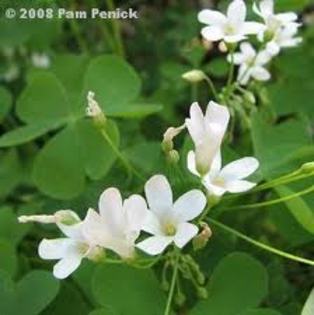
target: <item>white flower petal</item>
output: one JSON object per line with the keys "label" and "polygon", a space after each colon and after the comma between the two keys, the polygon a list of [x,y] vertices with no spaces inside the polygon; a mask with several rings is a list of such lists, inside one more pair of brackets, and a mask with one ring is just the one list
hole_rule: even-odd
{"label": "white flower petal", "polygon": [[242,180],[234,180],[236,181],[231,181],[226,183],[226,190],[231,193],[238,193],[247,191],[251,189],[256,186],[256,184],[248,181]]}
{"label": "white flower petal", "polygon": [[165,250],[168,245],[170,245],[173,240],[173,237],[165,236],[152,236],[141,242],[136,245],[136,247],[140,249],[150,255],[157,255],[161,253]]}
{"label": "white flower petal", "polygon": [[148,212],[146,202],[144,198],[142,196],[138,195],[133,195],[124,201],[123,207],[125,208],[125,212],[127,216],[127,224],[126,229],[131,231],[135,231],[139,232],[142,229],[144,221],[146,220],[146,216]]}
{"label": "white flower petal", "polygon": [[70,225],[68,225],[60,223],[56,223],[56,224],[58,227],[63,233],[63,234],[72,239],[79,240],[83,240],[82,231],[81,233],[82,222],[79,223]]}
{"label": "white flower petal", "polygon": [[214,157],[213,161],[212,162],[209,175],[211,176],[209,177],[213,177],[217,176],[221,169],[222,165],[222,160],[220,147],[219,149]]}
{"label": "white flower petal", "polygon": [[246,59],[246,56],[242,53],[234,53],[232,57],[229,53],[229,55],[227,57],[228,62],[231,63],[233,62],[234,64],[239,65],[243,63]]}
{"label": "white flower petal", "polygon": [[246,36],[242,35],[243,34],[240,34],[236,35],[232,35],[224,36],[224,41],[227,43],[236,43],[246,39]]}
{"label": "white flower petal", "polygon": [[221,25],[225,23],[226,21],[226,16],[223,14],[221,12],[207,9],[205,9],[200,12],[199,11],[198,18],[199,22],[206,24],[213,25]]}
{"label": "white flower petal", "polygon": [[222,139],[222,138],[225,133],[230,119],[230,115],[229,111],[227,107],[219,104],[212,101],[210,101],[208,105],[206,110],[205,119],[206,125],[213,127],[214,131],[215,131],[215,135],[219,137],[219,143]]}
{"label": "white flower petal", "polygon": [[257,65],[261,65],[262,66],[266,64],[270,61],[272,57],[269,53],[268,51],[264,50],[260,52],[259,53],[256,58],[255,64]]}
{"label": "white flower petal", "polygon": [[190,118],[186,118],[186,124],[189,132],[195,144],[201,143],[203,140],[203,136],[205,131],[204,126],[204,116],[202,111],[198,103],[195,102],[191,105],[190,110]]}
{"label": "white flower petal", "polygon": [[196,167],[195,152],[193,151],[189,151],[187,157],[187,167],[191,173],[197,176],[200,176],[196,169]]}
{"label": "white flower petal", "polygon": [[182,248],[192,239],[197,235],[198,231],[198,229],[196,225],[190,223],[182,222],[177,228],[177,232],[174,238],[174,241],[177,247]]}
{"label": "white flower petal", "polygon": [[241,31],[242,29],[243,34],[248,35],[252,35],[257,34],[265,29],[265,26],[263,24],[256,22],[245,22],[243,25]]}
{"label": "white flower petal", "polygon": [[162,175],[155,175],[148,180],[145,185],[145,192],[149,207],[152,211],[159,215],[169,211],[172,207],[173,203],[172,191],[169,183],[166,177]]}
{"label": "white flower petal", "polygon": [[260,10],[262,14],[263,17],[267,17],[274,14],[274,1],[272,0],[262,0],[260,3]]}
{"label": "white flower petal", "polygon": [[287,23],[296,21],[298,18],[297,14],[293,12],[288,12],[284,13],[276,14],[276,18],[281,21],[281,22],[286,24]]}
{"label": "white flower petal", "polygon": [[59,239],[50,239],[52,240],[47,239],[43,239],[40,243],[38,248],[38,252],[39,256],[43,259],[51,260],[56,259],[60,259],[66,256],[67,250],[69,246],[73,244],[73,241],[67,238],[61,238]]}
{"label": "white flower petal", "polygon": [[271,76],[270,72],[266,69],[262,67],[253,67],[252,70],[251,74],[254,79],[260,81],[268,81],[271,77]]}
{"label": "white flower petal", "polygon": [[259,165],[259,163],[257,159],[253,157],[245,157],[227,164],[221,171],[220,176],[226,180],[227,181],[232,180],[236,180],[245,178],[253,173],[258,169]]}
{"label": "white flower petal", "polygon": [[112,243],[113,236],[112,235],[107,223],[105,219],[94,210],[93,209],[89,209],[85,218],[83,222],[82,229],[82,233],[87,241],[91,244],[95,245],[99,245],[105,247]]}
{"label": "white flower petal", "polygon": [[72,255],[66,257],[62,259],[54,266],[53,271],[54,276],[59,279],[64,279],[66,278],[76,270],[79,266],[83,257],[80,255]]}
{"label": "white flower petal", "polygon": [[248,42],[243,42],[242,44],[241,42],[240,48],[244,55],[248,58],[254,58],[256,56],[256,52],[252,45]]}
{"label": "white flower petal", "polygon": [[245,21],[246,15],[246,6],[243,0],[233,0],[230,4],[227,11],[227,17],[230,24],[236,27],[238,27]]}
{"label": "white flower petal", "polygon": [[273,56],[274,56],[278,55],[280,51],[280,46],[274,41],[270,41],[272,42],[267,43],[266,48],[267,52],[268,52]]}
{"label": "white flower petal", "polygon": [[221,40],[224,36],[224,32],[223,32],[222,28],[215,26],[208,26],[203,28],[202,27],[201,33],[204,38],[209,41],[213,41],[213,42]]}
{"label": "white flower petal", "polygon": [[154,212],[150,211],[148,211],[143,226],[143,231],[155,235],[164,235],[163,229],[162,229],[160,221],[158,217]]}
{"label": "white flower petal", "polygon": [[212,195],[220,197],[221,196],[227,191],[225,187],[216,185],[215,186],[209,178],[210,177],[206,177],[205,179],[204,177],[203,183],[207,190],[209,195]]}
{"label": "white flower petal", "polygon": [[237,79],[241,85],[246,85],[248,83],[251,76],[251,69],[249,69],[247,65],[245,63],[240,66]]}
{"label": "white flower petal", "polygon": [[108,224],[108,226],[114,234],[120,234],[126,224],[126,218],[124,210],[122,204],[122,198],[120,193],[118,189],[114,188],[109,188],[104,191],[100,197],[99,202],[99,211],[100,215],[104,218]]}
{"label": "white flower petal", "polygon": [[199,190],[194,189],[188,192],[179,197],[175,203],[174,202],[173,211],[174,217],[180,222],[184,222],[192,220],[201,214],[205,207],[207,201],[205,195]]}

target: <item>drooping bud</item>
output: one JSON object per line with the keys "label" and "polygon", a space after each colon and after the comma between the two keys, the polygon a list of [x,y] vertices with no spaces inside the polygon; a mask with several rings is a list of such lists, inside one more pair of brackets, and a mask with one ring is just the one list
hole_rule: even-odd
{"label": "drooping bud", "polygon": [[207,223],[202,222],[201,225],[202,230],[201,231],[193,240],[193,246],[194,250],[199,250],[205,247],[208,242],[209,238],[212,236],[212,232],[210,228]]}
{"label": "drooping bud", "polygon": [[162,147],[164,152],[167,152],[173,150],[173,139],[182,132],[185,128],[185,124],[181,125],[183,126],[175,127],[169,127],[166,131],[163,136]]}
{"label": "drooping bud", "polygon": [[76,213],[72,211],[68,210],[60,210],[55,213],[56,214],[50,215],[38,215],[22,216],[18,217],[19,224],[20,223],[28,223],[33,222],[45,224],[57,224],[72,225],[77,223],[80,222],[80,219]]}
{"label": "drooping bud", "polygon": [[192,83],[197,83],[207,78],[204,72],[200,70],[195,69],[190,71],[189,71],[183,74],[182,77],[185,80]]}
{"label": "drooping bud", "polygon": [[87,95],[87,100],[88,104],[86,110],[86,114],[87,116],[92,118],[96,124],[98,126],[103,127],[106,122],[106,118],[103,112],[98,103],[95,99],[95,93],[91,91],[89,91]]}
{"label": "drooping bud", "polygon": [[167,161],[171,164],[175,164],[179,162],[180,158],[180,156],[178,152],[179,151],[174,150],[170,150],[172,151],[167,152],[166,158],[167,156]]}

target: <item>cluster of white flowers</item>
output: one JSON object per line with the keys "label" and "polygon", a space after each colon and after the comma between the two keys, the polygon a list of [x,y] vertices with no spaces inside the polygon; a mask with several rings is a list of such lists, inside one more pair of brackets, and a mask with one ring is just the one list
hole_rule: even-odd
{"label": "cluster of white flowers", "polygon": [[213,41],[224,41],[227,45],[234,48],[237,43],[247,39],[249,35],[256,35],[260,45],[258,52],[249,42],[245,42],[240,45],[240,52],[236,53],[231,52],[228,57],[228,61],[240,66],[238,77],[239,84],[245,85],[249,82],[250,78],[260,81],[265,81],[269,80],[271,76],[269,72],[265,67],[274,56],[278,55],[282,48],[290,47],[294,47],[302,42],[302,38],[297,37],[298,30],[301,24],[297,22],[297,15],[292,12],[282,13],[276,14],[274,8],[274,0],[263,0],[253,5],[253,11],[262,19],[262,23],[258,22],[246,22],[247,8],[244,0],[233,0],[230,4],[225,15],[218,11],[206,9],[201,11],[197,17],[200,22],[209,25],[202,29],[201,33],[206,40]]}
{"label": "cluster of white flowers", "polygon": [[[61,210],[52,215],[36,215],[19,217],[20,223],[35,222],[56,224],[65,237],[51,240],[43,239],[39,246],[39,254],[42,259],[60,260],[54,267],[54,276],[61,279],[65,278],[78,268],[83,258],[94,260],[102,259],[105,249],[113,252],[124,260],[132,260],[135,256],[135,247],[150,255],[159,255],[173,242],[178,248],[182,248],[198,234],[199,228],[196,224],[190,222],[199,216],[205,209],[208,200],[202,191],[195,189],[188,191],[174,202],[172,190],[167,178],[162,175],[155,175],[145,183],[145,198],[139,195],[132,195],[124,202],[118,188],[107,188],[100,197],[98,207],[99,213],[90,207],[83,221],[72,210]],[[166,131],[164,141],[172,142],[169,149],[173,148],[172,139],[187,127],[196,149],[188,153],[188,169],[194,174],[200,177],[209,195],[220,197],[226,192],[241,192],[251,189],[255,184],[242,179],[254,172],[258,166],[257,160],[253,158],[244,158],[229,164],[221,169],[221,146],[228,124],[230,116],[228,108],[210,101],[204,116],[198,104],[194,102],[190,109],[190,117],[186,119],[185,124],[177,128],[171,128]],[[152,235],[136,243],[142,231]],[[89,93],[89,108],[94,102],[94,93]]]}

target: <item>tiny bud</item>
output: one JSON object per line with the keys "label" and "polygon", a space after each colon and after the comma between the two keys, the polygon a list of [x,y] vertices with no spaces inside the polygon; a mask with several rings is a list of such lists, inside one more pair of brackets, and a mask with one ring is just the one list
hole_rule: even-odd
{"label": "tiny bud", "polygon": [[89,117],[93,118],[97,126],[103,127],[106,122],[106,118],[103,112],[98,103],[95,99],[95,93],[91,91],[89,91],[87,95],[87,99],[88,103],[86,110],[86,115]]}
{"label": "tiny bud", "polygon": [[179,155],[178,151],[174,150],[172,150],[167,153],[167,161],[172,164],[176,164],[178,163],[180,159],[180,155]]}
{"label": "tiny bud", "polygon": [[174,145],[173,144],[173,139],[178,135],[185,129],[185,125],[183,124],[182,126],[176,127],[169,127],[166,131],[163,136],[162,147],[163,151],[167,153],[168,152],[172,150],[173,150]]}
{"label": "tiny bud", "polygon": [[256,104],[256,99],[253,93],[249,91],[246,91],[244,94],[245,101],[246,99],[249,103],[253,104]]}
{"label": "tiny bud", "polygon": [[[193,244],[194,250],[198,250],[204,248],[208,242],[209,238],[212,236],[212,232],[209,226],[205,223],[201,223],[202,230],[201,231],[193,240]],[[201,280],[200,282],[202,282]]]}
{"label": "tiny bud", "polygon": [[192,83],[197,83],[205,79],[206,77],[205,73],[204,72],[200,70],[195,69],[190,71],[189,71],[183,74],[182,77],[185,80]]}
{"label": "tiny bud", "polygon": [[223,53],[226,53],[228,51],[228,47],[226,46],[225,42],[221,41],[218,46],[219,51]]}
{"label": "tiny bud", "polygon": [[181,292],[178,292],[175,297],[175,301],[177,305],[181,307],[182,306],[183,306],[186,300],[186,296]]}
{"label": "tiny bud", "polygon": [[301,171],[304,173],[310,173],[314,172],[314,162],[310,162],[303,164],[301,167]]}
{"label": "tiny bud", "polygon": [[207,197],[208,205],[209,207],[213,207],[214,206],[220,202],[221,197],[215,195],[209,194]]}
{"label": "tiny bud", "polygon": [[202,287],[198,287],[197,290],[197,294],[199,298],[203,299],[207,299],[208,297],[208,293],[206,289],[207,288]]}

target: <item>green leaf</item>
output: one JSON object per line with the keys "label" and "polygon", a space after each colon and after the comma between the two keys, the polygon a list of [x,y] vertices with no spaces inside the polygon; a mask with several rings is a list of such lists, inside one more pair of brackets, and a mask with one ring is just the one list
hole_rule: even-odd
{"label": "green leaf", "polygon": [[312,142],[306,124],[300,120],[291,120],[274,126],[264,121],[260,115],[254,115],[252,122],[252,133],[255,155],[259,160],[261,165],[260,167],[263,174],[266,178],[272,178],[284,173],[292,171],[301,166],[298,162],[295,164],[291,157],[297,160],[297,156],[294,155],[294,152],[304,147],[308,147],[312,145]]}
{"label": "green leaf", "polygon": [[17,259],[15,250],[14,245],[13,245],[7,240],[0,238],[0,258],[1,256],[0,263],[0,270],[7,272],[10,276],[14,276],[15,273],[17,268]]}
{"label": "green leaf", "polygon": [[9,207],[3,207],[1,208],[0,209],[0,238],[8,240],[13,244],[16,246],[21,240],[31,227],[31,225],[24,224],[24,225],[18,223],[17,218],[17,214]]}
{"label": "green leaf", "polygon": [[314,313],[314,288],[313,288],[302,310],[302,311],[301,315],[313,315]]}
{"label": "green leaf", "polygon": [[0,161],[0,198],[2,198],[9,194],[19,183],[22,177],[22,171],[20,162],[16,150],[12,149],[12,150],[6,152],[1,156]]}
{"label": "green leaf", "polygon": [[11,315],[23,314],[24,315],[38,315],[56,296],[59,289],[59,282],[49,273],[44,271],[36,270],[29,273],[15,285],[5,274],[0,274],[0,314]]}
{"label": "green leaf", "polygon": [[99,309],[95,310],[88,314],[91,315],[120,315],[116,312],[112,312],[105,309]]}
{"label": "green leaf", "polygon": [[215,58],[208,66],[208,71],[215,76],[220,77],[224,77],[228,75],[229,65],[225,58]]}
{"label": "green leaf", "polygon": [[40,72],[31,77],[26,87],[18,100],[16,109],[19,116],[24,122],[38,124],[38,122],[49,122],[54,123],[68,119],[71,112],[64,88],[54,74],[47,72]]}
{"label": "green leaf", "polygon": [[253,310],[249,310],[242,313],[239,315],[282,315],[277,311],[269,309],[251,309]]}
{"label": "green leaf", "polygon": [[310,0],[286,0],[284,1],[277,1],[276,4],[276,10],[279,11],[287,11],[291,10],[293,11],[297,10],[301,10],[305,8],[310,2]]}
{"label": "green leaf", "polygon": [[[105,139],[93,124],[91,120],[83,120],[77,123],[81,148],[82,157],[85,162],[85,170],[87,174],[90,178],[94,180],[98,180],[105,176],[112,166],[116,159],[116,155]],[[114,122],[108,120],[106,127],[107,132],[113,143],[118,147],[120,139],[119,132],[118,128]]]}
{"label": "green leaf", "polygon": [[33,177],[36,184],[41,191],[52,197],[59,199],[70,199],[76,196],[83,191],[85,181],[84,164],[80,148],[78,136],[76,129],[76,124],[67,127],[50,140],[40,152],[37,156],[35,160],[33,172]]}
{"label": "green leaf", "polygon": [[0,147],[8,147],[20,145],[29,142],[34,139],[44,134],[50,130],[53,129],[50,124],[31,124],[33,125],[29,125],[23,126],[13,130],[6,133],[2,136],[0,138]]}
{"label": "green leaf", "polygon": [[111,314],[146,315],[161,315],[166,303],[165,297],[159,287],[158,281],[151,270],[139,270],[123,265],[119,266],[111,265],[106,265],[104,266],[99,266],[94,275],[93,282],[93,292],[96,300],[101,305]]}
{"label": "green leaf", "polygon": [[258,306],[267,293],[268,281],[267,272],[261,263],[249,255],[242,253],[233,253],[224,258],[215,269],[213,274],[210,278],[208,286],[208,299],[197,304],[195,308],[191,311],[190,315],[209,315],[213,314],[226,315],[239,315],[246,310]]}
{"label": "green leaf", "polygon": [[[285,204],[299,224],[306,230],[311,233],[314,234],[314,213],[302,197],[297,197],[284,202],[286,203]],[[295,194],[296,192],[286,186],[275,187],[276,192],[278,193],[280,197],[286,197],[290,195]]]}
{"label": "green leaf", "polygon": [[96,99],[104,111],[106,115],[117,115],[122,109],[126,111],[131,102],[139,95],[141,86],[140,80],[133,68],[122,59],[118,57],[110,55],[105,55],[96,58],[91,61],[85,75],[85,84],[84,95],[86,95],[88,91],[95,91]]}
{"label": "green leaf", "polygon": [[0,87],[0,121],[3,120],[9,111],[12,105],[12,97],[8,90],[3,87]]}
{"label": "green leaf", "polygon": [[142,118],[159,112],[163,109],[163,105],[151,104],[146,104],[142,103],[144,104],[132,105],[132,104],[128,106],[118,106],[115,108],[115,112],[111,116],[113,117],[118,116],[116,117],[131,118]]}

